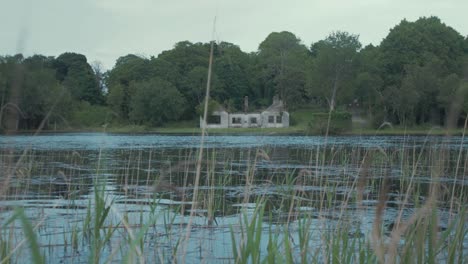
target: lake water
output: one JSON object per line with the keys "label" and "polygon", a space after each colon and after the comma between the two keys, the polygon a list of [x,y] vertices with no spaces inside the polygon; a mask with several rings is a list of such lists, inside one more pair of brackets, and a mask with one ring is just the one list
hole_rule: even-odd
{"label": "lake water", "polygon": [[[93,245],[84,225],[96,206],[96,192],[102,188],[105,204],[110,210],[102,225],[101,236],[112,230],[112,235],[99,252],[101,263],[110,260],[119,262],[128,257],[129,236],[138,237],[145,259],[149,262],[168,262],[184,260],[189,263],[233,263],[233,237],[239,244],[245,234],[244,216],[251,220],[259,203],[264,205],[265,215],[261,229],[263,235],[259,246],[264,257],[267,253],[269,235],[274,234],[280,242],[288,233],[294,258],[298,261],[301,254],[298,236],[306,218],[309,230],[310,250],[320,258],[324,230],[334,230],[346,224],[350,234],[357,239],[367,239],[372,230],[381,187],[384,181],[389,193],[382,224],[383,229],[390,227],[398,215],[407,220],[428,197],[430,188],[435,181],[446,191],[441,193],[437,212],[441,229],[447,228],[449,221],[460,209],[449,202],[453,191],[463,200],[466,187],[468,141],[462,137],[414,136],[356,136],[334,137],[242,135],[210,136],[205,138],[199,185],[197,208],[192,211],[192,199],[195,192],[197,159],[200,148],[200,137],[181,135],[131,135],[96,133],[57,134],[0,136],[1,162],[0,217],[4,223],[12,217],[14,208],[21,207],[35,228],[42,253],[46,256],[48,263],[88,263]],[[8,240],[13,245],[21,244],[24,238],[21,222],[14,220],[12,228],[2,228],[2,241]],[[28,246],[22,246],[11,254],[16,261],[22,256],[30,256]],[[411,193],[410,198],[403,195],[408,189]],[[468,242],[464,238],[464,248],[468,247]],[[418,186],[417,190],[408,186]]]}

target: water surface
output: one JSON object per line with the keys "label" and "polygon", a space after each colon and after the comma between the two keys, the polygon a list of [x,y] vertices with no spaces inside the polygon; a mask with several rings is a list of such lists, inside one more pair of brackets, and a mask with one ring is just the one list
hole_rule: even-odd
{"label": "water surface", "polygon": [[[447,190],[464,190],[467,161],[468,142],[460,137],[418,136],[356,136],[334,137],[307,136],[218,135],[206,137],[199,189],[201,202],[197,208],[185,257],[192,262],[233,262],[232,235],[239,241],[243,233],[241,226],[243,215],[251,216],[259,202],[265,205],[266,214],[261,248],[266,249],[269,235],[274,229],[280,239],[286,229],[293,241],[298,241],[299,221],[310,218],[311,252],[324,245],[320,238],[324,230],[333,230],[344,224],[348,224],[356,237],[366,237],[371,231],[375,216],[380,184],[386,178],[390,193],[384,216],[384,226],[390,226],[401,211],[404,218],[411,216],[418,204],[424,203],[434,178],[434,168],[438,168],[438,158],[445,160],[437,179]],[[195,184],[196,162],[200,148],[200,137],[181,135],[131,135],[96,133],[59,134],[0,136],[1,164],[3,185],[0,215],[3,222],[12,215],[13,208],[20,206],[38,227],[39,241],[49,262],[88,262],[90,251],[84,233],[83,222],[95,205],[96,186],[105,190],[106,202],[112,209],[105,226],[114,226],[126,219],[136,232],[146,223],[152,223],[152,228],[145,230],[143,245],[154,250],[145,250],[145,259],[167,262],[180,258],[180,254],[174,254],[178,239],[185,236]],[[126,235],[121,227],[102,252],[103,260],[111,256],[115,261],[124,258],[125,249],[117,254],[112,249],[129,247],[121,242]],[[453,211],[448,204],[442,202],[437,212],[441,220],[440,225],[445,228]],[[416,196],[406,202],[402,197],[409,180],[421,188]],[[80,247],[77,251],[69,248],[73,231],[79,233]],[[364,179],[365,186],[361,186],[362,201],[357,205],[354,199],[360,179]],[[297,245],[293,249],[297,258],[301,253]],[[19,228],[15,236],[19,242],[22,236]],[[29,254],[26,247],[20,253]]]}

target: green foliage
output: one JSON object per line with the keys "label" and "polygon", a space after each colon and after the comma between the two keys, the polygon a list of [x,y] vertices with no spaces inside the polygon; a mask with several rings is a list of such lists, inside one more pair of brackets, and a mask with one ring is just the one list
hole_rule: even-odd
{"label": "green foliage", "polygon": [[423,17],[414,22],[403,21],[392,29],[389,34],[382,42],[380,46],[382,57],[382,65],[385,69],[387,75],[386,79],[386,83],[391,84],[398,84],[402,79],[404,75],[406,65],[412,64],[417,65],[424,65],[435,58],[439,59],[441,69],[443,73],[459,73],[461,69],[461,58],[463,57],[464,49],[463,37],[457,31],[441,22],[439,18],[435,17]]}
{"label": "green foliage", "polygon": [[[413,22],[403,20],[391,30],[379,46],[368,45],[362,49],[357,35],[341,31],[332,32],[322,40],[312,43],[309,50],[293,32],[272,32],[261,42],[256,52],[245,53],[237,45],[227,42],[215,43],[210,97],[231,111],[242,109],[244,97],[248,96],[250,110],[268,107],[274,95],[279,95],[289,110],[327,108],[331,110],[350,108],[377,125],[387,122],[397,125],[445,125],[449,119],[457,119],[467,113],[465,83],[468,77],[468,40],[435,17],[423,17]],[[68,119],[75,126],[97,125],[102,117],[97,108],[84,107],[81,103],[86,102],[92,105],[108,105],[113,119],[117,118],[122,125],[139,124],[163,125],[169,121],[194,120],[197,115],[196,107],[204,101],[207,82],[210,43],[196,43],[182,41],[175,44],[174,48],[163,52],[156,57],[146,58],[132,54],[118,58],[113,69],[103,72],[98,62],[91,66],[84,55],[68,52],[62,54],[56,58],[38,55],[25,58],[22,54],[0,57],[0,128],[11,128],[36,129],[45,121],[45,128],[50,128],[52,124],[66,124]],[[157,93],[158,89],[140,88],[155,79],[165,82],[164,87],[168,86],[173,98]],[[174,114],[159,114],[154,113],[160,109],[175,110]],[[157,106],[169,102],[174,103],[175,107]]]}
{"label": "green foliage", "polygon": [[107,95],[107,103],[110,108],[118,117],[122,119],[126,119],[128,115],[130,106],[129,107],[129,102],[130,98],[127,94],[128,92],[128,88],[123,85],[119,84],[118,84],[111,89]]}
{"label": "green foliage", "polygon": [[[35,229],[26,215],[23,208],[17,207],[19,208],[15,208],[13,215],[8,219],[2,223],[2,236],[3,236],[3,229],[14,222],[14,221],[19,220],[21,224],[24,235],[29,244],[31,253],[31,262],[37,264],[41,264],[46,263],[45,258],[40,251],[40,243],[39,245]],[[2,237],[0,240],[0,245],[2,248],[0,249],[2,260],[1,258],[2,263],[11,263],[11,252],[5,252],[6,249],[11,246],[9,241],[4,241]]]}
{"label": "green foliage", "polygon": [[92,105],[85,101],[78,104],[73,112],[70,124],[74,127],[100,127],[106,124],[111,122],[115,117],[112,111],[110,111],[108,107],[104,106],[96,105]]}
{"label": "green foliage", "polygon": [[19,96],[18,106],[22,113],[22,118],[21,127],[29,129],[38,127],[43,120],[49,115],[49,119],[45,121],[60,122],[67,119],[71,111],[70,107],[71,99],[69,91],[59,84],[55,78],[53,70],[36,65],[31,65],[27,62],[25,62],[23,74],[23,81],[18,90]]}
{"label": "green foliage", "polygon": [[[192,106],[191,111],[193,111],[193,107],[195,107],[199,104],[204,100],[206,90],[207,82],[207,78],[208,68],[201,66],[195,66],[192,70],[188,72],[185,78],[181,88],[181,92],[187,99],[189,105]],[[213,76],[212,83],[217,83],[216,76]],[[213,84],[213,89],[215,86]]]}
{"label": "green foliage", "polygon": [[106,81],[110,92],[114,86],[120,84],[124,86],[128,87],[132,81],[141,81],[149,79],[151,77],[149,65],[149,60],[132,54],[128,54],[130,55],[123,56],[117,59],[115,66],[111,71],[109,71],[107,80]]}
{"label": "green foliage", "polygon": [[106,79],[106,83],[108,90],[107,102],[115,113],[117,113],[122,120],[126,120],[129,118],[129,114],[131,110],[130,103],[135,92],[134,87],[130,87],[132,82],[138,82],[147,80],[151,78],[149,64],[149,60],[131,54],[118,58],[115,67],[110,71],[108,73],[108,78]]}
{"label": "green foliage", "polygon": [[129,115],[131,120],[139,124],[148,122],[152,125],[159,126],[166,122],[178,120],[184,111],[185,104],[185,100],[181,93],[171,84],[158,78],[147,81],[139,82],[133,82],[130,86],[132,90],[135,90],[135,94],[131,100],[131,110]]}
{"label": "green foliage", "polygon": [[286,31],[281,32],[273,32],[259,45],[258,60],[258,78],[262,81],[260,95],[264,98],[272,98],[276,93],[281,97],[288,107],[293,108],[305,103],[307,96],[304,89],[306,78],[306,68],[303,66],[308,63],[309,58],[309,54],[307,49],[295,35]]}
{"label": "green foliage", "polygon": [[326,109],[318,108],[313,108],[309,109],[302,109],[294,111],[290,113],[290,125],[293,126],[304,127],[308,127],[310,119],[314,113],[319,112],[324,110]]}
{"label": "green foliage", "polygon": [[85,56],[77,53],[64,53],[57,57],[53,64],[56,71],[56,77],[70,92],[74,99],[79,100],[87,101],[92,104],[101,104],[105,101],[97,78],[90,64],[89,65]]}
{"label": "green foliage", "polygon": [[109,201],[105,193],[105,187],[103,183],[95,182],[94,187],[94,206],[91,206],[91,200],[88,207],[86,217],[83,223],[83,231],[84,237],[90,240],[91,249],[91,253],[89,257],[89,263],[102,263],[101,254],[104,248],[111,238],[113,233],[116,231],[110,223],[106,228],[105,224],[107,220],[113,204],[113,201]]}
{"label": "green foliage", "polygon": [[[213,112],[221,108],[220,104],[216,101],[212,99],[211,98],[208,102],[208,107],[207,114],[209,115],[213,113]],[[196,108],[196,111],[197,115],[202,116],[203,116],[204,113],[205,101],[204,99],[203,102],[199,104]]]}
{"label": "green foliage", "polygon": [[264,214],[264,205],[259,205],[256,209],[250,220],[245,212],[242,216],[243,216],[241,223],[241,233],[240,244],[236,243],[235,232],[231,226],[231,236],[234,258],[236,263],[240,263],[244,264],[249,263],[260,263],[260,255],[263,218]]}
{"label": "green foliage", "polygon": [[210,94],[217,100],[234,109],[242,109],[244,96],[248,96],[251,98],[255,98],[252,91],[253,87],[251,79],[255,75],[251,72],[252,64],[251,56],[241,51],[239,47],[233,44],[225,42],[221,42],[216,47],[216,51],[214,65],[214,72],[220,85],[215,85],[215,90]]}
{"label": "green foliage", "polygon": [[353,89],[352,85],[356,74],[356,70],[358,52],[361,46],[357,35],[353,35],[346,32],[337,31],[331,34],[324,40],[312,44],[311,51],[315,59],[313,63],[312,70],[308,82],[308,88],[309,96],[314,97],[320,97],[326,99],[331,111],[335,110],[337,102],[337,98],[346,98]]}
{"label": "green foliage", "polygon": [[384,103],[386,113],[391,121],[401,124],[418,124],[431,123],[439,125],[443,124],[444,117],[447,113],[447,99],[455,95],[453,86],[454,78],[449,75],[460,75],[463,69],[464,48],[463,37],[452,28],[447,26],[436,17],[423,17],[414,22],[403,21],[392,29],[389,34],[382,42],[379,48],[380,52],[378,64],[382,69],[380,75],[384,83],[383,95],[388,101]]}
{"label": "green foliage", "polygon": [[381,69],[379,66],[379,48],[369,45],[360,51],[359,56],[359,66],[355,81],[354,99],[359,103],[359,107],[373,116],[378,115],[384,118],[385,106],[385,99],[383,93],[384,85],[381,75]]}
{"label": "green foliage", "polygon": [[342,112],[334,111],[330,113],[312,113],[309,124],[309,130],[313,133],[324,134],[328,131],[329,134],[337,134],[352,130],[352,117],[351,113],[347,112]]}
{"label": "green foliage", "polygon": [[[208,65],[210,45],[207,43],[192,43],[188,41],[183,41],[175,44],[174,49],[162,52],[157,59],[153,59],[155,66],[156,62],[162,60],[171,67],[165,69],[167,72],[155,76],[166,80],[166,77],[173,78],[178,78],[170,83],[184,96],[186,105],[182,114],[185,119],[190,119],[195,117],[194,109],[204,98],[207,83]],[[218,83],[216,73],[213,72],[212,81],[212,89],[213,93],[217,89]]]}

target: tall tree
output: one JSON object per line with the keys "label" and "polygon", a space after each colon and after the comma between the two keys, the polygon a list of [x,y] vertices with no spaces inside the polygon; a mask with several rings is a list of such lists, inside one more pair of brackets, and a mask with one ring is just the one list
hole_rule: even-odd
{"label": "tall tree", "polygon": [[98,87],[102,95],[105,93],[106,89],[105,81],[106,75],[102,63],[99,61],[93,61],[91,64]]}
{"label": "tall tree", "polygon": [[[335,110],[338,93],[346,94],[350,94],[350,85],[354,80],[357,61],[357,54],[361,47],[358,36],[346,32],[338,31],[329,35],[327,38],[311,45],[311,49],[314,59],[308,87],[311,96],[318,96],[326,99],[331,111]],[[347,92],[345,88],[349,88]]]}
{"label": "tall tree", "polygon": [[368,45],[359,52],[359,67],[357,71],[355,85],[354,97],[359,108],[364,110],[373,123],[379,126],[387,120],[385,116],[386,110],[385,99],[383,95],[383,81],[381,77],[379,62],[380,53],[379,48],[372,45]]}
{"label": "tall tree", "polygon": [[215,54],[214,71],[216,78],[215,89],[213,95],[219,102],[223,102],[226,108],[242,109],[243,101],[244,96],[249,96],[254,100],[252,92],[252,88],[249,77],[252,73],[250,72],[251,66],[251,60],[248,54],[242,52],[238,46],[231,43],[221,42],[215,46]]}
{"label": "tall tree", "polygon": [[166,122],[178,120],[183,112],[184,112],[185,100],[181,93],[171,84],[158,78],[154,78],[147,81],[135,82],[131,84],[132,88],[136,91],[131,100],[131,110],[129,115],[131,120],[140,124],[147,123],[158,126]]}
{"label": "tall tree", "polygon": [[21,124],[23,128],[30,129],[35,129],[44,121],[47,125],[50,121],[61,123],[67,119],[72,110],[72,103],[69,91],[64,88],[55,77],[55,70],[50,67],[52,59],[37,55],[24,60],[23,65],[24,72],[22,84],[20,87],[20,93],[19,107],[22,112],[22,117]]}
{"label": "tall tree", "polygon": [[176,68],[181,77],[183,76],[193,69],[195,67],[199,66],[206,67],[208,66],[209,54],[210,47],[208,43],[192,43],[188,41],[182,41],[175,44],[174,48],[172,50],[164,51],[158,56],[158,59],[162,59],[173,64]]}
{"label": "tall tree", "polygon": [[308,50],[295,35],[286,31],[281,32],[273,32],[259,45],[258,54],[258,66],[263,90],[261,94],[263,98],[270,99],[277,93],[289,107],[296,107],[305,102],[306,95],[305,92],[305,80],[306,78],[304,66],[309,58]]}
{"label": "tall tree", "polygon": [[93,104],[101,104],[105,101],[100,87],[93,70],[90,64],[88,64],[86,57],[81,54],[67,52],[58,56],[54,62],[54,67],[56,70],[56,77],[70,92],[73,98],[77,100],[83,100]]}
{"label": "tall tree", "polygon": [[[201,100],[199,95],[206,86],[206,79],[209,55],[209,44],[199,43],[192,43],[188,41],[182,41],[175,44],[174,48],[170,50],[162,52],[155,60],[153,64],[155,67],[161,66],[157,64],[164,64],[169,66],[170,71],[161,70],[161,67],[152,69],[160,73],[165,72],[165,76],[170,77],[168,78],[159,75],[162,74],[155,75],[171,82],[182,94],[187,100],[187,107],[183,115],[184,119],[190,119],[196,116],[194,110]],[[215,84],[211,87],[215,90]],[[204,84],[199,83],[204,81]]]}
{"label": "tall tree", "polygon": [[138,82],[148,80],[151,78],[151,69],[149,66],[149,60],[135,55],[130,54],[125,56],[118,58],[116,64],[113,69],[108,72],[106,80],[106,85],[108,89],[107,102],[111,107],[112,110],[123,120],[127,120],[129,116],[131,99],[135,92],[130,85],[133,82]]}
{"label": "tall tree", "polygon": [[[423,17],[414,22],[403,21],[392,29],[388,35],[381,43],[380,50],[381,76],[384,82],[384,90],[395,90],[400,96],[392,98],[393,102],[400,97],[400,102],[389,105],[389,113],[393,113],[393,120],[400,122],[421,123],[430,122],[440,124],[447,106],[442,103],[452,91],[450,86],[441,85],[448,76],[452,74],[458,75],[462,74],[463,56],[465,49],[464,39],[457,31],[441,22],[437,17]],[[408,101],[411,96],[415,97]]]}
{"label": "tall tree", "polygon": [[175,64],[170,61],[164,60],[166,59],[152,57],[150,60],[149,64],[150,72],[151,77],[153,78],[157,77],[170,83],[177,87],[179,87],[181,82],[183,78],[179,73],[177,68]]}
{"label": "tall tree", "polygon": [[382,68],[384,69],[383,76],[386,85],[395,85],[399,86],[404,77],[406,66],[411,64],[418,65],[424,65],[431,62],[436,58],[440,63],[441,70],[443,75],[454,73],[459,74],[461,69],[464,50],[464,39],[457,31],[441,22],[439,18],[435,17],[423,17],[414,22],[404,20],[394,27],[382,42],[380,48],[382,55]]}

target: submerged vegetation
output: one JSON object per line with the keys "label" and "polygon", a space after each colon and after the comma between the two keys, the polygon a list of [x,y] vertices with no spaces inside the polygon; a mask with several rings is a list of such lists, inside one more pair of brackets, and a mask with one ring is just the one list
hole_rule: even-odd
{"label": "submerged vegetation", "polygon": [[[467,111],[468,83],[468,40],[454,29],[446,25],[436,17],[423,17],[414,22],[403,20],[391,30],[379,45],[362,47],[357,35],[346,32],[337,31],[314,43],[304,43],[291,32],[272,32],[259,45],[258,52],[246,53],[234,44],[223,42],[214,44],[214,55],[211,98],[226,109],[232,111],[242,111],[245,96],[249,97],[249,110],[261,109],[269,105],[274,95],[279,95],[291,112],[311,109],[316,112],[347,111],[366,120],[367,127],[378,128],[384,121],[399,126],[462,126]],[[37,55],[26,58],[20,54],[0,57],[0,129],[20,129],[32,130],[41,127],[48,130],[68,130],[98,127],[112,127],[116,129],[127,126],[167,127],[174,122],[188,122],[191,127],[197,127],[198,116],[196,109],[204,100],[210,44],[182,41],[175,44],[173,49],[165,51],[153,57],[146,58],[131,54],[120,57],[112,69],[104,71],[98,62],[89,63],[84,55],[68,52],[55,58]]]}

